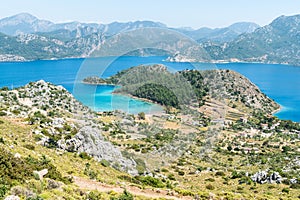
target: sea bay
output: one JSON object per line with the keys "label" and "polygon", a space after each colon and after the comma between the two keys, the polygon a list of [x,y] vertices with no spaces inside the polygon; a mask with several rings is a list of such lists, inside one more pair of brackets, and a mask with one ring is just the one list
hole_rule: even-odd
{"label": "sea bay", "polygon": [[[244,75],[260,88],[264,93],[281,105],[283,109],[275,115],[282,119],[287,119],[300,122],[300,67],[275,64],[241,63],[215,64],[185,63],[176,63],[164,61],[167,57],[138,57],[122,56],[124,57],[108,58],[80,59],[48,60],[42,60],[27,62],[4,62],[0,63],[0,87],[6,86],[10,88],[14,88],[22,86],[32,81],[42,80],[63,86],[84,104],[97,111],[120,109],[130,113],[147,112],[156,112],[162,109],[160,106],[121,95],[112,94],[115,86],[94,86],[82,84],[80,78],[86,75],[82,71],[89,71],[89,74],[93,74],[95,69],[101,68],[99,76],[108,77],[124,69],[142,64],[156,64],[158,63],[166,65],[172,71],[176,71],[186,69],[232,69]],[[96,70],[95,75],[99,75]],[[84,68],[88,70],[81,70]]]}

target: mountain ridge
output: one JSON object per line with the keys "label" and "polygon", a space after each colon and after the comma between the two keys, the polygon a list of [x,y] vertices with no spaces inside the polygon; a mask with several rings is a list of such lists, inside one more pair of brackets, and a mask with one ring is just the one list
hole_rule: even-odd
{"label": "mountain ridge", "polygon": [[203,45],[212,57],[212,59],[229,61],[232,60],[237,60],[241,62],[251,62],[274,63],[297,65],[300,65],[300,45],[299,41],[300,35],[300,15],[294,15],[292,16],[281,16],[275,19],[268,25],[258,28],[254,32],[250,33],[241,34],[237,39],[231,42],[224,43],[220,45],[215,43],[207,44]]}
{"label": "mountain ridge", "polygon": [[[22,14],[0,20],[0,33],[3,27],[8,27],[8,31],[12,31],[20,33],[16,36],[0,34],[0,40],[3,44],[0,48],[0,57],[1,61],[22,61],[27,60],[93,57],[102,55],[109,56],[120,56],[119,52],[116,48],[105,54],[99,54],[99,51],[105,51],[105,46],[115,45],[114,40],[123,46],[119,49],[138,50],[131,55],[155,55],[155,51],[141,51],[135,48],[149,48],[156,49],[161,54],[161,50],[165,50],[169,52],[169,61],[184,62],[249,62],[272,63],[296,65],[300,65],[300,15],[286,16],[281,16],[275,19],[268,25],[261,27],[250,22],[244,23],[236,23],[228,27],[215,29],[203,28],[196,30],[185,28],[178,29],[166,27],[167,26],[158,22],[146,21],[140,21],[124,23],[114,22],[110,24],[103,24],[72,22],[60,24],[53,24],[52,22],[40,20],[29,14]],[[47,26],[51,32],[46,32],[22,33],[21,29],[24,28],[23,32],[28,32],[40,29],[44,31]],[[171,33],[173,30],[173,35],[167,38],[167,42],[162,40],[166,38],[163,32]],[[24,20],[32,23],[23,23],[23,28],[15,28]],[[125,35],[130,36],[129,42],[120,41],[121,37],[123,41]],[[4,22],[13,18],[19,20],[12,20],[11,26]],[[186,47],[186,41],[190,38],[190,47]],[[139,39],[134,37],[134,31],[137,31]],[[144,35],[139,35],[141,28],[143,28]],[[157,39],[157,42],[151,41],[151,37]],[[178,34],[182,34],[179,39],[178,41]],[[146,46],[151,42],[150,47]],[[183,45],[185,48],[178,48]],[[131,52],[121,52],[127,54]]]}
{"label": "mountain ridge", "polygon": [[111,35],[130,29],[144,27],[166,27],[166,25],[159,22],[147,21],[148,20],[142,21],[138,21],[140,20],[135,21],[125,22],[113,22],[108,24],[96,23],[88,23],[75,21],[60,23],[56,23],[46,20],[40,19],[28,13],[20,13],[15,15],[1,19],[0,20],[0,32],[12,36],[16,36],[20,34],[32,34],[40,32],[49,32],[61,30],[66,30],[73,31],[78,28],[82,28],[86,27],[90,28],[94,33],[95,31],[100,32],[106,32]]}

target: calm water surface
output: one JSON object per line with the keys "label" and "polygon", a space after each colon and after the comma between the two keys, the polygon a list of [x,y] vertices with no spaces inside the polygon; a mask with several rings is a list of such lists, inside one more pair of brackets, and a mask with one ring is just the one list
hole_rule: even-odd
{"label": "calm water surface", "polygon": [[112,94],[112,91],[116,88],[113,86],[94,86],[80,84],[83,77],[94,75],[100,75],[103,77],[108,77],[124,69],[142,64],[154,64],[159,63],[167,65],[170,70],[174,71],[186,69],[214,69],[218,68],[234,70],[244,75],[254,83],[266,94],[280,104],[284,108],[275,115],[282,119],[289,119],[295,121],[300,122],[300,67],[289,66],[285,65],[276,65],[239,63],[219,64],[215,65],[211,64],[183,63],[171,63],[163,61],[166,57],[120,57],[116,58],[110,57],[105,58],[87,59],[72,59],[43,61],[21,62],[10,62],[0,63],[0,87],[7,86],[11,88],[22,86],[31,81],[43,80],[64,86],[69,91],[81,102],[95,110],[99,111],[119,109],[130,113],[147,112],[156,112],[162,109],[160,106],[125,96]]}

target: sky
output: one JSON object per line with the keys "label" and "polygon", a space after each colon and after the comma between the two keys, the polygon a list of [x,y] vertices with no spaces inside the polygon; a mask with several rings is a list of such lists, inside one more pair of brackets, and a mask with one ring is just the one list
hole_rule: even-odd
{"label": "sky", "polygon": [[215,28],[216,27],[225,27],[236,22],[246,21],[250,22],[254,22],[260,25],[265,25],[271,22],[272,20],[281,15],[289,15],[300,14],[300,0],[104,0],[13,0],[2,0],[0,10],[0,18],[11,16],[22,12],[26,12],[36,16],[39,18],[49,20],[55,22],[64,22],[75,21],[86,22],[109,23],[116,21],[121,22],[144,20],[159,21],[171,27],[190,27],[194,28],[207,27]]}

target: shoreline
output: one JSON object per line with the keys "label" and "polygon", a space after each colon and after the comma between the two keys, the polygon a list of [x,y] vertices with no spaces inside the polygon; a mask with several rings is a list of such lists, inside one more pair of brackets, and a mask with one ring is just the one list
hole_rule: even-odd
{"label": "shoreline", "polygon": [[276,102],[279,106],[279,108],[271,112],[273,113],[270,113],[274,116],[276,115],[274,114],[281,112],[284,108],[284,107]]}
{"label": "shoreline", "polygon": [[[144,98],[140,98],[126,93],[113,91],[112,93],[111,91],[111,95],[119,95],[128,97],[133,99],[142,101],[148,103],[153,104],[162,108],[162,111],[156,111],[160,114],[165,113],[165,108],[164,106],[157,103],[151,100]],[[120,85],[111,84],[103,83],[94,83],[86,82],[82,81],[82,83],[87,85],[106,86],[114,86],[114,87],[118,86],[123,87]],[[270,113],[274,116],[278,113],[279,113],[284,110],[285,107],[280,104],[276,102],[275,103],[279,105],[279,108],[278,108]],[[156,114],[152,112],[151,112],[151,114]],[[251,83],[253,84],[252,81]]]}
{"label": "shoreline", "polygon": [[[234,61],[226,60],[222,60],[202,61],[172,61],[165,59],[161,60],[165,62],[176,63],[189,63],[214,64],[222,64],[239,63],[252,64],[250,63],[257,64],[267,64],[282,65],[291,66],[300,67],[300,63],[299,65],[287,63],[271,62],[272,61],[268,62],[252,61],[254,62],[243,60]],[[16,62],[17,63],[26,62],[45,61],[51,61],[66,60],[71,59],[69,60],[76,59],[87,59],[104,58],[102,57],[74,57],[76,56],[72,57],[54,58],[39,59],[37,59],[27,60],[28,59],[22,60],[10,60],[8,59],[0,60],[0,63],[12,63]],[[152,57],[150,56],[130,56],[133,57]],[[116,57],[114,56],[104,56],[107,57]]]}
{"label": "shoreline", "polygon": [[104,83],[93,83],[89,82],[81,81],[81,83],[86,85],[90,85],[99,86],[97,85],[102,86],[115,86],[116,87],[121,85],[112,84]]}
{"label": "shoreline", "polygon": [[[110,93],[113,95],[120,95],[129,97],[135,99],[143,101],[149,103],[154,104],[159,106],[164,107],[164,106],[157,103],[151,100],[144,98],[140,98],[126,93],[113,91],[113,92]],[[100,83],[94,83],[86,82],[82,81],[81,83],[88,85],[105,86],[114,86],[118,87],[118,86],[122,87],[123,86],[114,84]]]}
{"label": "shoreline", "polygon": [[276,116],[275,115],[280,113],[281,112],[285,112],[283,111],[290,109],[280,104],[277,104],[281,107],[280,108],[272,112],[272,115]]}
{"label": "shoreline", "polygon": [[[153,106],[156,106],[162,109],[160,110],[152,110],[144,114],[149,115],[160,115],[165,114],[165,108],[164,106],[157,103],[151,100],[145,98],[141,98],[134,96],[133,95],[121,92],[112,91],[110,94],[113,95],[118,95],[131,98],[135,100],[137,100],[142,101],[146,103],[153,104]],[[82,84],[98,86],[106,86],[123,87],[120,85],[113,84],[101,83],[93,83],[81,81]],[[101,112],[103,112],[102,110]],[[136,114],[138,114],[137,112]]]}
{"label": "shoreline", "polygon": [[150,104],[154,104],[153,105],[158,107],[162,109],[158,111],[158,110],[147,112],[149,113],[144,113],[147,115],[162,115],[166,113],[165,108],[164,106],[157,103],[151,100],[145,98],[141,98],[134,96],[133,95],[120,92],[113,92],[110,94],[115,95],[119,95],[124,96],[137,100],[145,102]]}
{"label": "shoreline", "polygon": [[126,96],[134,99],[143,101],[149,103],[157,105],[161,107],[165,107],[164,106],[157,103],[151,100],[144,98],[137,97],[130,94],[128,94],[120,92],[112,92],[111,94]]}

